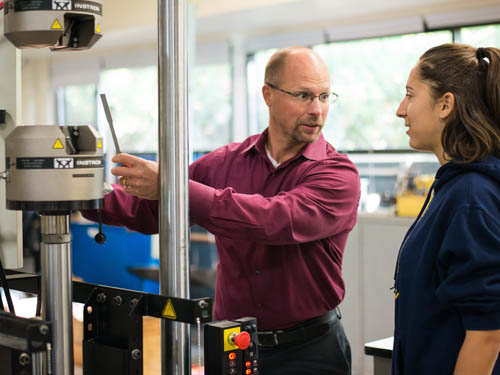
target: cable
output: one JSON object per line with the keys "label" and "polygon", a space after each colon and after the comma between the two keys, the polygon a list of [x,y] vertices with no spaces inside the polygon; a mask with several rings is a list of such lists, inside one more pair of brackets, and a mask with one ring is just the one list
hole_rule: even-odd
{"label": "cable", "polygon": [[4,291],[4,292],[6,296],[9,309],[10,312],[15,315],[15,312],[13,303],[7,281],[1,258],[0,259],[0,277]]}
{"label": "cable", "polygon": [[42,296],[41,283],[41,276],[39,276],[38,291],[36,309],[35,316],[39,317],[40,315],[41,317],[41,300]]}

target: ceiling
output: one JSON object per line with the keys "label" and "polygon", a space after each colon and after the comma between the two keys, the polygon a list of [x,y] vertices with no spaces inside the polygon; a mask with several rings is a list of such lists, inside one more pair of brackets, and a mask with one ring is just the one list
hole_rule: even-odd
{"label": "ceiling", "polygon": [[285,4],[301,2],[301,0],[236,0],[232,1],[224,0],[194,0],[190,1],[196,8],[197,17],[208,17],[230,13],[244,11],[252,9],[264,8],[280,4]]}
{"label": "ceiling", "polygon": [[[346,0],[190,0],[196,21],[197,42],[219,41],[231,39],[234,35],[253,36],[266,35],[280,33],[301,32],[314,29],[352,25],[440,13],[473,11],[480,8],[497,7],[498,19],[500,19],[500,0]],[[144,0],[140,2],[131,0],[104,0],[104,31],[109,33],[120,30],[155,30],[157,21],[157,0]]]}
{"label": "ceiling", "polygon": [[[457,14],[461,24],[468,24],[463,15],[470,15],[470,24],[479,23],[485,17],[500,22],[500,0],[311,0],[185,0],[185,4],[189,4],[191,18],[196,20],[188,25],[196,34],[197,46],[210,46],[216,43],[230,41],[234,43],[243,40],[248,50],[270,48],[259,44],[264,38],[267,43],[288,45],[291,36],[296,43],[307,45],[306,40],[315,39],[307,33],[322,37],[328,35],[328,40],[341,40],[371,36],[397,34],[399,29],[417,33],[423,26],[423,17],[428,25],[429,19],[438,17],[442,14],[449,15]],[[103,23],[102,27],[104,38],[85,54],[90,56],[105,53],[110,54],[118,50],[153,49],[157,42],[158,0],[103,0]],[[22,55],[31,58],[48,56],[49,52],[44,54],[27,51]],[[57,60],[74,59],[72,55],[59,54]],[[358,31],[352,31],[357,28],[365,30],[360,35]],[[453,26],[453,16],[450,23],[444,26]],[[169,0],[180,2],[184,0]]]}

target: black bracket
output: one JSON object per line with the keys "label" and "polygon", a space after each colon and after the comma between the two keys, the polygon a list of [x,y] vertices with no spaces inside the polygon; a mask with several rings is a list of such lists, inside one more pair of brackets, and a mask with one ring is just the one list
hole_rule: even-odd
{"label": "black bracket", "polygon": [[[142,316],[149,316],[174,321],[192,324],[203,323],[212,322],[212,307],[213,303],[210,298],[188,299],[152,294],[143,292],[87,283],[83,282],[73,281],[73,301],[86,304],[96,290],[100,293],[103,293],[109,301],[108,296],[121,296],[129,299],[124,302],[128,302],[133,299],[142,300],[141,304],[136,305],[136,309],[140,309]],[[11,289],[27,292],[27,293],[38,294],[40,289],[40,275],[32,274],[10,270],[6,270],[6,276]]]}
{"label": "black bracket", "polygon": [[[185,299],[152,294],[131,290],[73,281],[73,302],[84,303],[83,366],[84,375],[104,374],[109,375],[143,375],[143,316],[149,316],[174,321],[192,324],[212,322],[212,302],[211,298]],[[50,334],[50,325],[46,322],[35,319],[23,319],[0,311],[0,363],[12,363],[12,371],[1,375],[31,375],[31,365],[20,369],[20,356],[25,351],[30,353],[39,347],[42,352],[51,341],[51,335],[40,337],[41,332],[46,330],[42,326],[48,327]],[[10,288],[34,294],[40,294],[40,276],[6,269],[6,275]],[[12,330],[17,333],[12,336],[24,338],[21,345],[15,340],[4,340]]]}
{"label": "black bracket", "polygon": [[212,301],[210,298],[190,299],[186,299],[153,294],[137,291],[105,286],[73,281],[73,301],[86,304],[91,296],[96,293],[104,297],[108,303],[116,297],[122,298],[123,302],[131,304],[135,301],[134,310],[129,312],[132,316],[136,310],[143,316],[149,316],[174,321],[192,324],[197,324],[198,320],[202,323],[212,322]]}
{"label": "black bracket", "polygon": [[15,374],[32,375],[32,370],[33,354],[46,351],[49,343],[52,343],[52,330],[50,322],[37,319],[29,319],[18,317],[6,312],[0,311],[0,334],[1,338],[0,353],[0,363],[2,363],[2,374],[10,375]]}
{"label": "black bracket", "polygon": [[0,124],[5,124],[6,122],[6,110],[1,110],[0,108]]}
{"label": "black bracket", "polygon": [[143,326],[142,322],[143,298],[126,291],[105,291],[96,287],[92,292],[84,308],[83,370],[85,374],[96,374],[119,375],[128,374],[143,375]]}
{"label": "black bracket", "polygon": [[51,323],[49,322],[37,319],[29,319],[18,317],[6,312],[0,311],[0,334],[2,337],[2,343],[7,343],[10,348],[31,353],[41,352],[46,350],[46,344],[52,342],[52,338]]}

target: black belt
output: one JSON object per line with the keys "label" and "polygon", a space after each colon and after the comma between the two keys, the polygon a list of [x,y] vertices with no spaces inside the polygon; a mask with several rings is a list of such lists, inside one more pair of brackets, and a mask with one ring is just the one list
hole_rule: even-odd
{"label": "black belt", "polygon": [[258,342],[259,346],[268,347],[275,347],[281,345],[301,342],[305,342],[320,336],[326,332],[337,318],[339,317],[337,311],[330,311],[321,316],[307,320],[292,327],[283,330],[263,331],[258,331]]}

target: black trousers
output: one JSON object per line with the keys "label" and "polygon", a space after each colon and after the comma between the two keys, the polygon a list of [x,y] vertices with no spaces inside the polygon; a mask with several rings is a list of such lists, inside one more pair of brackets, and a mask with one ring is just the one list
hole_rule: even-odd
{"label": "black trousers", "polygon": [[329,328],[325,333],[320,336],[305,342],[293,343],[271,347],[265,346],[259,346],[259,353],[260,375],[304,375],[308,374],[321,375],[351,375],[351,352],[350,345],[346,336],[342,324],[334,312],[331,318],[331,323]]}

